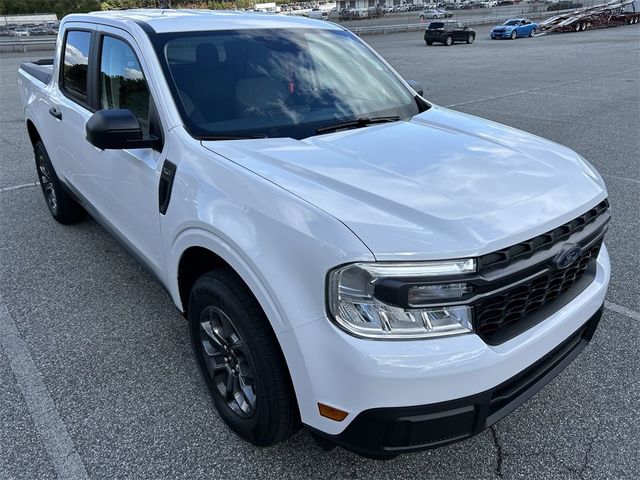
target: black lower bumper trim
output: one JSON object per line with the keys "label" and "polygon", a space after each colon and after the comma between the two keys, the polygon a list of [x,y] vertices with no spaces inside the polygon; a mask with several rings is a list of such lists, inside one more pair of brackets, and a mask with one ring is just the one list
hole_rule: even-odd
{"label": "black lower bumper trim", "polygon": [[393,456],[402,453],[439,447],[468,438],[481,432],[514,410],[540,390],[572,362],[590,341],[602,316],[602,306],[579,330],[537,362],[517,375],[490,390],[474,395],[441,403],[410,407],[383,408],[367,410],[359,414],[341,434],[333,436],[311,429],[314,434],[356,453],[366,456],[378,457]]}

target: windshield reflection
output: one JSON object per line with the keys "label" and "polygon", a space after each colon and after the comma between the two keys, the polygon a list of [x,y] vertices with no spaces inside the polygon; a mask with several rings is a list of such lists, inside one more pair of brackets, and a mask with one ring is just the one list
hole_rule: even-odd
{"label": "windshield reflection", "polygon": [[418,113],[418,107],[411,93],[390,69],[358,39],[350,33],[341,30],[287,29],[224,31],[160,34],[157,44],[184,122],[191,134],[199,138],[228,136],[305,138],[316,134],[317,128],[351,120],[391,116],[406,120]]}

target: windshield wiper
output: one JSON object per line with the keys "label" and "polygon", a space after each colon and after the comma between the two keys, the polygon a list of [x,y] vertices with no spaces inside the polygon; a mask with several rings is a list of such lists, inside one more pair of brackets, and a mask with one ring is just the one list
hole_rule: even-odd
{"label": "windshield wiper", "polygon": [[364,117],[353,120],[317,128],[315,133],[319,134],[333,132],[340,130],[364,127],[372,124],[394,122],[402,119],[398,116],[381,116],[379,117],[372,117],[370,118]]}
{"label": "windshield wiper", "polygon": [[221,134],[219,135],[209,135],[199,136],[197,140],[204,141],[210,141],[231,140],[254,139],[263,139],[268,137],[263,134],[241,135],[231,135]]}

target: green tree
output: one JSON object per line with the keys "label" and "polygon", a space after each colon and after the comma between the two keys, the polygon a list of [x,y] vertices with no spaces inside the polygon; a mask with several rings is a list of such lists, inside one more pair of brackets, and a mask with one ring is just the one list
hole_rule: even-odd
{"label": "green tree", "polygon": [[96,0],[0,0],[0,14],[6,15],[11,14],[48,13],[55,13],[60,18],[69,13],[83,13],[91,11],[100,10],[100,2]]}

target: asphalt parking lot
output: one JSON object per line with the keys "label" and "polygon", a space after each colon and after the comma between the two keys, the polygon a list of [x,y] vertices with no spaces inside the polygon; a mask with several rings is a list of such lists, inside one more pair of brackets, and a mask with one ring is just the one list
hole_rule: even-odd
{"label": "asphalt parking lot", "polygon": [[418,32],[365,38],[404,76],[422,82],[427,98],[438,104],[519,128],[570,146],[597,166],[608,186],[615,215],[607,238],[614,272],[603,319],[592,343],[570,367],[529,402],[488,431],[464,443],[382,462],[361,458],[339,449],[325,453],[304,430],[285,443],[265,450],[248,445],[229,432],[218,417],[195,368],[185,323],[162,288],[92,219],[70,228],[59,225],[50,217],[39,189],[35,187],[35,168],[14,81],[19,62],[48,56],[52,53],[0,54],[0,399],[0,479],[93,478],[271,478],[462,479],[509,478],[545,479],[640,478],[638,409],[640,405],[640,238],[640,26],[633,26],[512,41],[491,41],[484,26],[474,44],[426,47]]}

